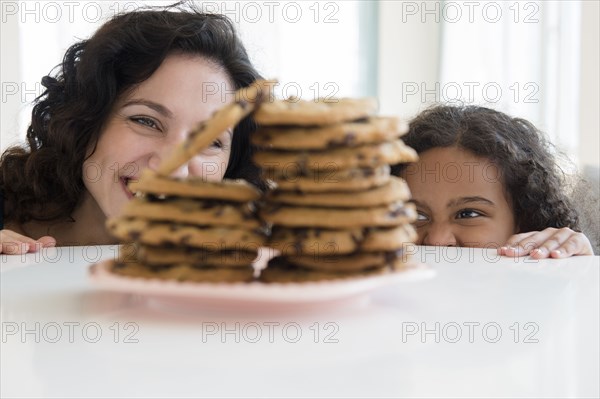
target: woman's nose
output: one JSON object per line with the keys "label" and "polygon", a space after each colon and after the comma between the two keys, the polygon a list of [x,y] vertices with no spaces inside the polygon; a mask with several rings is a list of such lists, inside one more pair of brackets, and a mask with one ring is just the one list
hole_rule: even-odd
{"label": "woman's nose", "polygon": [[432,223],[428,226],[423,234],[422,245],[443,246],[457,246],[457,240],[451,226],[445,223]]}
{"label": "woman's nose", "polygon": [[[175,148],[183,142],[187,136],[187,131],[182,131],[178,134],[170,134],[169,137],[158,143],[152,152],[148,161],[148,167],[152,170],[157,170],[162,161],[171,155]],[[189,174],[189,164],[186,163],[173,172],[170,176],[181,178],[186,178]]]}

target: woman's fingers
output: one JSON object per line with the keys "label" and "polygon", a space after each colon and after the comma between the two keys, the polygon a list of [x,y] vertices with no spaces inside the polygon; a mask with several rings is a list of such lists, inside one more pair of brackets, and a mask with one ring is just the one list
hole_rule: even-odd
{"label": "woman's fingers", "polygon": [[0,230],[0,253],[11,254],[22,254],[30,252],[34,252],[43,247],[50,247],[56,245],[56,240],[50,236],[41,237],[38,241],[10,230]]}
{"label": "woman's fingers", "polygon": [[17,241],[10,241],[8,242],[2,242],[0,249],[0,253],[9,254],[9,255],[16,254],[23,254],[29,252],[29,244]]}
{"label": "woman's fingers", "polygon": [[36,241],[42,244],[42,247],[52,247],[56,246],[56,240],[54,237],[48,236],[45,236],[41,237]]}
{"label": "woman's fingers", "polygon": [[0,245],[1,243],[0,253],[11,254],[21,254],[29,252],[31,245],[35,246],[35,240],[17,233],[13,231],[9,230],[0,230]]}
{"label": "woman's fingers", "polygon": [[593,251],[589,240],[584,234],[576,232],[568,228],[548,228],[541,231],[536,231],[515,235],[509,238],[507,245],[500,248],[499,253],[506,256],[520,256],[531,255],[532,258],[538,259],[542,259],[550,257],[555,258],[563,258],[576,255],[593,255]]}

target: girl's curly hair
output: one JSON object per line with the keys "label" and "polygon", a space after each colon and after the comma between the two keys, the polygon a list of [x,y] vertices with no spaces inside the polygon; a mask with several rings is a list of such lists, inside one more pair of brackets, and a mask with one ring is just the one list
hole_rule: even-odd
{"label": "girl's curly hair", "polygon": [[[499,165],[504,185],[512,206],[519,232],[538,231],[550,227],[569,227],[575,230],[579,230],[579,217],[565,191],[565,177],[552,152],[552,146],[535,126],[526,120],[512,117],[500,112],[480,106],[461,106],[437,105],[424,111],[410,122],[409,133],[403,137],[404,142],[420,153],[438,147],[458,147],[468,151],[477,156],[486,158]],[[392,167],[392,173],[398,175],[407,165],[400,164]]]}
{"label": "girl's curly hair", "polygon": [[[5,221],[23,223],[32,220],[53,220],[70,217],[85,190],[82,178],[82,166],[89,149],[94,147],[113,106],[120,96],[148,78],[156,71],[167,56],[173,53],[203,56],[220,66],[229,76],[237,89],[248,86],[261,77],[251,63],[244,47],[232,23],[226,16],[202,13],[192,5],[178,3],[172,6],[157,8],[145,8],[115,16],[101,27],[91,38],[72,45],[67,51],[54,76],[44,76],[41,82],[45,90],[36,100],[26,138],[28,147],[17,146],[7,149],[0,160],[0,188],[3,192],[5,201]],[[235,128],[230,158],[225,178],[243,178],[264,190],[268,186],[251,160],[253,149],[249,141],[249,135],[255,128],[254,122],[247,118]]]}

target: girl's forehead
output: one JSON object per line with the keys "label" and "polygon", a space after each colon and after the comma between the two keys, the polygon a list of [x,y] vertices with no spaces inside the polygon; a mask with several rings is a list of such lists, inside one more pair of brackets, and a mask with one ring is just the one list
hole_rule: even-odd
{"label": "girl's forehead", "polygon": [[404,169],[408,173],[415,170],[420,172],[437,171],[441,172],[459,168],[468,170],[473,169],[498,169],[498,165],[495,161],[488,157],[477,155],[466,149],[455,146],[450,147],[435,147],[419,153],[419,161],[409,165]]}
{"label": "girl's forehead", "polygon": [[472,188],[489,184],[499,184],[503,186],[502,169],[497,163],[488,158],[475,155],[469,151],[455,147],[438,147],[419,153],[419,160],[406,166],[401,175],[411,184],[424,184],[442,186],[449,189],[454,189],[458,184],[463,184],[467,187]]}

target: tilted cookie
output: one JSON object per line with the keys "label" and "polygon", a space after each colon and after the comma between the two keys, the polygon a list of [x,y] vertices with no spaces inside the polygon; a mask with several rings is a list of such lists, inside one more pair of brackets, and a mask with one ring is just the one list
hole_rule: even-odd
{"label": "tilted cookie", "polygon": [[108,230],[114,237],[126,242],[132,242],[136,241],[143,244],[155,246],[184,246],[200,248],[212,248],[217,247],[225,249],[234,249],[239,247],[241,242],[249,243],[255,246],[262,246],[265,241],[265,236],[257,231],[230,227],[201,227],[161,222],[154,222],[137,218],[119,218],[108,220],[107,225]]}
{"label": "tilted cookie", "polygon": [[260,227],[260,223],[250,203],[236,204],[213,200],[197,200],[186,198],[174,198],[163,200],[150,200],[146,198],[134,198],[125,205],[122,213],[123,217],[135,217],[148,220],[172,222],[202,226],[214,225],[223,226],[234,226],[249,229]]}
{"label": "tilted cookie", "polygon": [[398,177],[392,176],[387,184],[366,190],[356,191],[350,195],[346,192],[304,193],[299,193],[295,191],[286,191],[277,189],[267,194],[266,198],[269,202],[305,206],[311,206],[341,208],[372,207],[388,204],[399,201],[406,201],[410,199],[410,192],[405,181]]}
{"label": "tilted cookie", "polygon": [[218,182],[205,181],[197,177],[189,177],[182,179],[171,177],[163,177],[150,170],[147,169],[143,171],[139,180],[131,182],[127,187],[133,192],[139,192],[159,195],[209,199],[219,199],[228,201],[239,202],[255,201],[259,198],[261,194],[258,189],[246,181],[241,179],[235,180],[226,179]]}
{"label": "tilted cookie", "polygon": [[395,251],[416,240],[417,234],[412,225],[402,225],[392,228],[359,228],[343,230],[336,230],[312,228],[292,228],[274,227],[267,246],[277,249],[283,256],[300,255],[321,256],[347,254],[359,251],[364,252]]}
{"label": "tilted cookie", "polygon": [[254,278],[254,272],[251,267],[239,268],[211,267],[199,267],[188,264],[176,264],[164,267],[153,267],[132,262],[123,263],[115,261],[111,268],[111,272],[124,276],[135,278],[156,279],[183,282],[231,283],[238,282],[251,282]]}
{"label": "tilted cookie", "polygon": [[402,258],[403,252],[401,249],[397,251],[387,252],[355,253],[344,255],[324,255],[320,256],[302,255],[294,255],[286,257],[289,263],[312,270],[323,271],[333,271],[331,272],[344,271],[351,272],[374,268],[383,267],[398,258]]}
{"label": "tilted cookie", "polygon": [[259,278],[262,281],[268,283],[301,283],[352,278],[374,276],[388,273],[400,270],[408,266],[400,259],[396,259],[382,267],[350,272],[346,271],[319,271],[303,268],[290,263],[284,258],[279,256],[270,260],[267,267],[261,271]]}
{"label": "tilted cookie", "polygon": [[194,156],[206,148],[225,131],[232,128],[255,109],[256,104],[262,101],[265,97],[270,96],[272,85],[276,82],[259,80],[254,82],[248,87],[239,89],[235,94],[235,100],[216,111],[209,119],[198,124],[189,134],[185,141],[178,145],[171,154],[161,162],[156,173],[163,176],[167,176],[189,161]]}
{"label": "tilted cookie", "polygon": [[158,247],[142,245],[123,245],[119,253],[121,262],[139,262],[150,265],[161,265],[183,263],[187,263],[197,265],[213,265],[229,267],[242,267],[251,265],[258,255],[258,249],[248,247],[243,250],[218,250],[217,247],[209,249],[203,249],[187,247]]}
{"label": "tilted cookie", "polygon": [[303,128],[291,127],[263,127],[257,130],[252,136],[252,142],[256,145],[267,148],[291,150],[324,149],[339,147],[353,147],[365,144],[379,143],[396,139],[407,132],[407,126],[400,123],[397,118],[389,117],[372,117],[363,120],[320,127],[307,127]]}
{"label": "tilted cookie", "polygon": [[259,212],[261,219],[272,224],[289,227],[318,227],[336,229],[343,229],[359,227],[389,227],[411,222],[417,219],[416,207],[411,203],[395,202],[387,205],[365,208],[326,208],[291,206],[276,204],[268,204]]}
{"label": "tilted cookie", "polygon": [[368,145],[364,145],[352,148],[343,148],[320,151],[303,151],[299,152],[281,151],[261,151],[254,154],[253,159],[256,164],[267,170],[273,170],[284,171],[291,168],[296,168],[300,170],[322,170],[331,169],[332,165],[336,168],[342,169],[361,168],[373,168],[387,164],[395,164],[403,162],[412,162],[418,160],[417,153],[398,139],[394,141]]}
{"label": "tilted cookie", "polygon": [[335,169],[319,171],[308,171],[302,176],[282,175],[271,178],[280,190],[293,191],[298,193],[343,192],[354,192],[382,186],[388,183],[391,179],[390,168],[388,164],[377,168],[352,169],[338,170]]}
{"label": "tilted cookie", "polygon": [[354,99],[352,98],[336,98],[330,99],[320,98],[315,101],[311,100],[303,100],[295,98],[291,98],[284,100],[277,100],[270,102],[263,102],[257,109],[254,115],[256,122],[262,125],[298,125],[302,126],[325,125],[355,120],[371,116],[377,111],[378,106],[377,101],[373,98]]}

